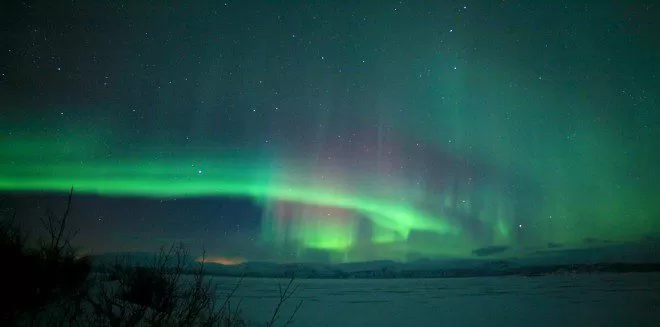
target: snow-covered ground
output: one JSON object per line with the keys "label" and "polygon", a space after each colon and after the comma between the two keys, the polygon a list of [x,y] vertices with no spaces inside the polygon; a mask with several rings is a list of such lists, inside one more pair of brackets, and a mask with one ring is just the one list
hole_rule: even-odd
{"label": "snow-covered ground", "polygon": [[[530,277],[502,277],[435,279],[337,280],[301,279],[294,282],[300,285],[297,292],[282,310],[278,326],[286,320],[300,299],[305,300],[291,326],[535,326],[660,326],[660,273],[631,273],[627,274],[606,274]],[[244,279],[231,303],[233,308],[241,300],[240,307],[245,318],[253,322],[269,321],[279,297],[278,282],[284,286],[289,281],[280,279]],[[220,287],[219,297],[235,286],[237,278],[212,277]]]}

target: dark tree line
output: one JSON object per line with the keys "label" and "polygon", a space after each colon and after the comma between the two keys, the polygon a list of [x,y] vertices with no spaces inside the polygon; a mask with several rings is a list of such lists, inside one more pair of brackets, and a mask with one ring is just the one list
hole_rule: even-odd
{"label": "dark tree line", "polygon": [[[41,237],[30,247],[29,238],[19,225],[16,211],[0,201],[0,256],[4,263],[0,303],[0,326],[246,326],[247,322],[240,316],[240,301],[232,307],[235,292],[241,284],[240,280],[227,296],[218,300],[215,285],[205,277],[204,257],[192,265],[188,250],[184,245],[173,245],[155,254],[152,264],[140,266],[133,265],[127,260],[118,259],[115,265],[93,270],[90,258],[86,256],[79,256],[70,243],[77,232],[68,228],[67,221],[71,211],[73,194],[73,188],[68,197],[65,211],[60,216],[49,211],[40,221],[46,233],[46,237]],[[280,286],[280,299],[267,326],[273,326],[280,321],[283,304],[290,301],[295,289],[293,278],[283,290]],[[302,304],[302,300],[290,316],[281,326],[289,325]]]}

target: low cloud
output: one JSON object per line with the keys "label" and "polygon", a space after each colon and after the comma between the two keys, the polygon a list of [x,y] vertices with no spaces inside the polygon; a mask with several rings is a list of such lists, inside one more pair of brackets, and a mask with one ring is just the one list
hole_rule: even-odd
{"label": "low cloud", "polygon": [[[243,258],[238,257],[234,258],[224,257],[208,257],[204,258],[204,263],[215,263],[225,265],[234,265],[239,264],[245,262],[245,259]],[[201,262],[202,258],[201,257],[196,260],[197,262]]]}
{"label": "low cloud", "polygon": [[548,248],[552,249],[556,248],[560,248],[563,247],[563,244],[559,243],[549,242],[547,246]]}
{"label": "low cloud", "polygon": [[509,247],[505,246],[489,246],[491,247],[486,247],[473,250],[472,254],[476,256],[488,256],[496,254],[501,253],[509,249]]}

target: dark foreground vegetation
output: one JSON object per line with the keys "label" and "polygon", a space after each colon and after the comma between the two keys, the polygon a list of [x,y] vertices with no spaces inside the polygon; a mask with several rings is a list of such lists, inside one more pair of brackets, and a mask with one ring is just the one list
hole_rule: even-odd
{"label": "dark foreground vegetation", "polygon": [[[149,265],[134,266],[129,261],[118,259],[114,265],[93,271],[90,257],[78,255],[70,243],[76,233],[67,228],[66,222],[71,210],[73,189],[69,195],[65,212],[59,216],[49,212],[41,221],[47,236],[33,240],[20,228],[15,211],[5,207],[0,208],[0,255],[4,264],[0,302],[0,326],[244,326],[251,325],[241,316],[240,301],[234,301],[234,294],[240,286],[240,280],[229,294],[218,297],[216,286],[206,279],[205,263],[203,259],[191,266],[187,247],[180,245],[173,245],[160,251]],[[301,305],[302,300],[288,316],[283,316],[283,305],[292,299],[296,286],[292,277],[288,284],[280,289],[279,302],[272,310],[270,321],[256,325],[275,326],[285,326],[291,323]]]}

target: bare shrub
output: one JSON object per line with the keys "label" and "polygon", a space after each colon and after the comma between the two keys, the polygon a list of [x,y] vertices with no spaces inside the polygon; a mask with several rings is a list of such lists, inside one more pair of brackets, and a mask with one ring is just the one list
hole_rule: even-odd
{"label": "bare shrub", "polygon": [[[71,211],[73,192],[71,188],[64,213],[59,216],[50,211],[40,220],[47,235],[39,239],[35,248],[27,247],[27,236],[16,223],[16,211],[0,208],[0,255],[8,266],[0,294],[0,326],[28,325],[35,326],[244,326],[248,324],[241,318],[240,301],[232,308],[232,301],[244,278],[239,280],[231,291],[222,301],[218,301],[216,285],[206,278],[205,263],[205,252],[196,264],[190,258],[188,248],[180,244],[161,249],[149,265],[132,265],[129,260],[118,261],[111,267],[104,267],[91,274],[92,264],[89,257],[78,257],[70,241],[78,233],[67,228],[67,221]],[[279,301],[267,326],[272,327],[279,321],[284,304],[290,300],[297,288],[292,277],[286,286],[279,285]],[[282,326],[290,324],[302,304],[301,300]]]}
{"label": "bare shrub", "polygon": [[70,212],[73,192],[73,188],[69,194],[65,211],[61,216],[50,212],[41,221],[48,235],[40,239],[36,248],[28,248],[27,243],[27,236],[16,223],[16,212],[12,210],[1,210],[10,217],[3,217],[0,227],[0,251],[7,268],[2,283],[0,314],[0,325],[31,324],[41,324],[41,320],[60,325],[67,323],[72,324],[82,310],[82,299],[88,287],[87,280],[92,267],[88,257],[77,258],[69,240],[76,234],[68,232],[66,225]]}
{"label": "bare shrub", "polygon": [[[129,266],[118,264],[97,278],[96,292],[87,299],[94,309],[96,323],[113,326],[135,326],[142,323],[151,326],[171,325],[176,326],[241,326],[246,325],[236,310],[230,311],[229,301],[240,284],[240,280],[234,290],[220,306],[216,299],[216,289],[209,279],[205,281],[204,260],[200,260],[195,267],[189,267],[189,251],[184,245],[173,245],[168,248],[163,248],[155,257],[152,264],[145,266]],[[185,280],[186,273],[190,273],[191,280]]]}

